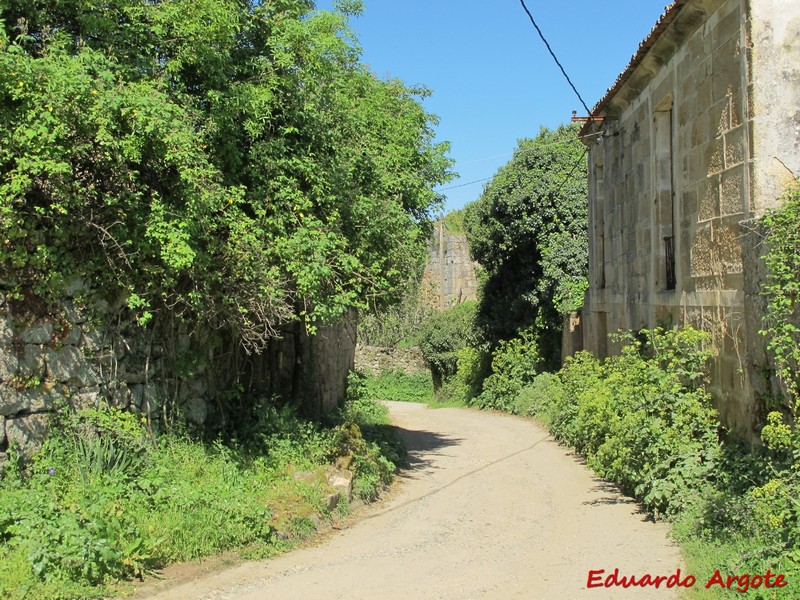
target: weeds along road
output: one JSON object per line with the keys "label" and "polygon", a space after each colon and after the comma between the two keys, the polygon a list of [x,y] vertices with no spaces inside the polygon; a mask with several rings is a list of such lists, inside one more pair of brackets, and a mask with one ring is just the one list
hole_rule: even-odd
{"label": "weeds along road", "polygon": [[411,468],[405,471],[390,497],[369,508],[363,518],[318,546],[297,550],[270,561],[248,563],[176,585],[147,597],[159,600],[192,599],[224,600],[309,599],[385,600],[472,599],[545,599],[676,598],[676,589],[586,589],[589,570],[604,569],[626,575],[671,575],[682,565],[678,549],[667,540],[667,526],[650,522],[634,505],[592,474],[535,423],[512,416],[467,409],[429,409],[420,404],[389,403],[393,419],[408,445]]}

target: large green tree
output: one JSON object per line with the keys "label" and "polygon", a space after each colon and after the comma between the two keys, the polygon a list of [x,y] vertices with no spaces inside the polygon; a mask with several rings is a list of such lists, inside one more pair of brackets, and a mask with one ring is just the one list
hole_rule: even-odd
{"label": "large green tree", "polygon": [[428,92],[377,78],[358,62],[359,48],[347,22],[360,9],[360,1],[342,1],[335,12],[320,12],[308,0],[5,0],[0,6],[0,282],[18,296],[30,291],[52,298],[79,277],[95,291],[125,299],[141,322],[165,312],[235,328],[246,348],[258,349],[288,321],[303,319],[312,330],[316,321],[334,319],[350,309],[392,301],[424,254],[425,220],[438,199],[432,188],[450,178],[446,145],[433,143],[434,117],[426,113],[418,100]]}
{"label": "large green tree", "polygon": [[557,368],[560,358],[560,337],[563,313],[580,307],[586,286],[587,260],[587,181],[585,153],[574,126],[562,126],[555,130],[543,128],[535,139],[521,139],[513,157],[486,186],[480,198],[466,208],[465,220],[471,253],[487,272],[477,321],[492,347],[502,340],[509,340],[527,330],[537,337],[545,366]]}

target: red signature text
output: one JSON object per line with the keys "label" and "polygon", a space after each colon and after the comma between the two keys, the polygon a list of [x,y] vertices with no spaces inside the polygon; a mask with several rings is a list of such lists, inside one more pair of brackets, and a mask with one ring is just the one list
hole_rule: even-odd
{"label": "red signature text", "polygon": [[670,575],[660,575],[656,576],[649,574],[645,574],[641,576],[620,576],[618,568],[604,577],[605,569],[594,570],[590,570],[588,574],[587,587],[592,588],[605,587],[603,588],[620,587],[626,588],[633,587],[653,587],[658,588],[662,585],[667,588],[681,587],[690,588],[696,583],[696,579],[692,574],[681,578],[681,570],[677,568],[676,572]]}
{"label": "red signature text", "polygon": [[[668,575],[621,575],[616,567],[613,571],[607,572],[603,569],[590,570],[588,574],[587,583],[588,588],[636,587],[673,588],[677,587],[692,588],[697,582],[696,576],[691,575],[682,576],[680,569],[676,569],[675,573]],[[753,574],[723,575],[718,568],[705,584],[706,590],[716,586],[722,589],[730,589],[742,593],[762,587],[769,589],[786,587],[788,583],[784,574],[774,573],[769,569],[763,574]]]}

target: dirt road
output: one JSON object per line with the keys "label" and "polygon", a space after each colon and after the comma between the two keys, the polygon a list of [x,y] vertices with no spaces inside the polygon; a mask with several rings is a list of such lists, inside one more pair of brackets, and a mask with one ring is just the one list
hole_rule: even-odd
{"label": "dirt road", "polygon": [[171,587],[148,596],[154,600],[200,599],[213,600],[320,599],[375,600],[482,599],[550,599],[677,598],[675,589],[586,589],[589,570],[604,569],[603,578],[617,567],[620,575],[672,575],[681,565],[678,549],[668,542],[666,526],[649,522],[632,504],[591,473],[532,422],[510,416],[463,409],[432,410],[418,404],[390,403],[391,413],[409,448],[411,464],[392,497],[368,509],[365,518],[316,547],[298,550],[271,561],[244,564]]}

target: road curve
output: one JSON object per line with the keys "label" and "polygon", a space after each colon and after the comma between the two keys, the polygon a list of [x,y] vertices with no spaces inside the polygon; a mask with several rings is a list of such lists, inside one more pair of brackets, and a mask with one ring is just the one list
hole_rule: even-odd
{"label": "road curve", "polygon": [[667,539],[668,527],[650,522],[633,504],[592,473],[533,422],[508,415],[465,409],[429,409],[420,404],[389,403],[392,417],[408,447],[411,466],[400,477],[400,483],[390,498],[371,507],[363,518],[318,546],[297,550],[273,560],[247,563],[136,597],[157,600],[202,599],[206,600],[343,599],[352,600],[503,599],[604,600],[618,598],[677,598],[676,589],[586,588],[590,570],[605,569],[604,576],[618,568],[620,575],[669,576],[682,566],[678,548]]}

